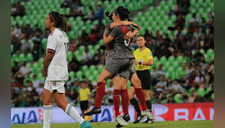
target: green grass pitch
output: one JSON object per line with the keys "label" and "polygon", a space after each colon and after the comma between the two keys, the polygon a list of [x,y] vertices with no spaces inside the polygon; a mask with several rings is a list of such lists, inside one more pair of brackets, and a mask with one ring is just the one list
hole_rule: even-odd
{"label": "green grass pitch", "polygon": [[[144,124],[138,123],[140,124],[134,124],[131,122],[126,126],[123,127],[126,128],[214,128],[214,121],[212,120],[210,120],[205,121],[173,121],[159,122],[155,122],[152,124]],[[90,124],[92,124],[92,128],[115,128],[115,127],[117,123],[115,122],[94,122]],[[55,124],[51,124],[51,128],[80,128],[80,125],[77,123],[59,123]],[[42,124],[14,124],[10,126],[12,127],[10,128],[42,128]]]}

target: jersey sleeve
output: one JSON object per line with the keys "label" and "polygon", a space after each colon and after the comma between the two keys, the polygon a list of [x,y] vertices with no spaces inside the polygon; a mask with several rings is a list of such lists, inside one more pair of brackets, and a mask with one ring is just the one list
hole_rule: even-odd
{"label": "jersey sleeve", "polygon": [[119,33],[119,26],[118,26],[116,27],[112,30],[112,31],[110,35],[113,37],[117,37],[117,36]]}
{"label": "jersey sleeve", "polygon": [[87,88],[87,94],[90,95],[91,93],[89,88]]}
{"label": "jersey sleeve", "polygon": [[136,61],[137,59],[137,48],[133,53],[133,54],[135,58]]}
{"label": "jersey sleeve", "polygon": [[152,60],[153,59],[153,55],[150,49],[147,54],[147,60]]}
{"label": "jersey sleeve", "polygon": [[54,53],[56,49],[57,44],[57,40],[55,36],[54,38],[53,34],[52,36],[49,36],[47,44],[47,52],[53,52]]}

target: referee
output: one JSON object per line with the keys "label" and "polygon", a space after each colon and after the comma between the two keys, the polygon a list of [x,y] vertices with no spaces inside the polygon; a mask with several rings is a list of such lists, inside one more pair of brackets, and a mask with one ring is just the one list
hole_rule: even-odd
{"label": "referee", "polygon": [[[138,47],[133,54],[134,54],[135,60],[134,59],[135,69],[137,74],[141,82],[144,93],[146,104],[149,110],[151,111],[151,102],[149,97],[150,93],[151,79],[150,70],[150,66],[154,65],[153,64],[153,56],[151,50],[145,46],[146,42],[146,41],[143,35],[139,35],[137,38],[137,43]],[[143,120],[145,119],[145,117],[141,115],[141,111],[138,104],[137,100],[134,97],[135,89],[132,83],[129,89],[129,98],[131,103],[134,107],[137,113],[137,118],[134,122],[134,123],[138,123]],[[148,118],[145,122],[146,123],[153,123],[153,121],[152,120]]]}

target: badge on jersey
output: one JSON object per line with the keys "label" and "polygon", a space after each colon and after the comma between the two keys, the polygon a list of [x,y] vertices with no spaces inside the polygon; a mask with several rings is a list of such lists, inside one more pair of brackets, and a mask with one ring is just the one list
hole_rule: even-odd
{"label": "badge on jersey", "polygon": [[143,62],[143,59],[139,59],[139,62]]}

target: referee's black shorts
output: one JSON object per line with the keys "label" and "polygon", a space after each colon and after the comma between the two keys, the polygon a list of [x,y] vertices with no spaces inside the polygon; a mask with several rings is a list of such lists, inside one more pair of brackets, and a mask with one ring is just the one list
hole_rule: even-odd
{"label": "referee's black shorts", "polygon": [[[137,75],[140,80],[142,85],[142,89],[145,90],[150,90],[151,86],[151,79],[150,70],[144,70],[142,71],[136,71]],[[130,85],[134,87],[134,85],[132,84]]]}
{"label": "referee's black shorts", "polygon": [[80,101],[80,106],[81,110],[87,110],[89,106],[88,105],[88,100],[84,101]]}

